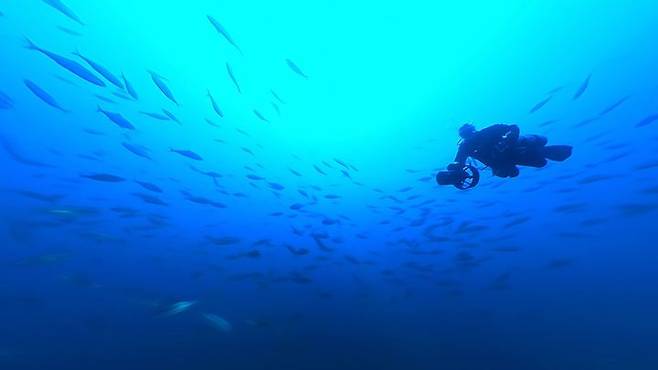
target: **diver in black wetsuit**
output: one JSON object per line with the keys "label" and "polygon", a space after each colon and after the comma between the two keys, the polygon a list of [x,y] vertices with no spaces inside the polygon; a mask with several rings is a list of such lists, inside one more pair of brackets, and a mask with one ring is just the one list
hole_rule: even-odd
{"label": "diver in black wetsuit", "polygon": [[500,177],[516,177],[520,173],[517,165],[541,168],[547,164],[547,159],[558,161],[565,161],[572,154],[572,147],[564,145],[548,146],[546,137],[538,135],[530,135],[520,136],[520,131],[517,125],[496,124],[478,131],[472,124],[465,124],[459,130],[459,134],[462,139],[454,162],[448,166],[448,170],[458,170],[464,167],[467,159],[471,157],[491,168],[494,175]]}

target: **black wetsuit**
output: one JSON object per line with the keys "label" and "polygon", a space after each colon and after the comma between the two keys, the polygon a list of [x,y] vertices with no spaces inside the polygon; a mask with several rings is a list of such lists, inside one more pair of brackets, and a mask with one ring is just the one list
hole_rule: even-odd
{"label": "black wetsuit", "polygon": [[472,157],[482,163],[491,168],[496,176],[507,177],[513,177],[517,176],[519,172],[514,163],[508,154],[508,148],[513,147],[519,138],[519,129],[517,125],[496,124],[481,130],[477,131],[470,137],[464,140],[459,146],[455,161],[463,166],[468,158]]}

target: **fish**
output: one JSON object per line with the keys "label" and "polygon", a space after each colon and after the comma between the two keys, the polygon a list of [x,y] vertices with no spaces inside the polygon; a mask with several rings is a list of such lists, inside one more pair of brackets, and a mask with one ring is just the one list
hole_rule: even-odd
{"label": "fish", "polygon": [[93,180],[103,182],[109,182],[116,183],[125,181],[126,180],[122,177],[110,174],[104,173],[94,173],[96,174],[81,175],[81,177],[87,178]]}
{"label": "fish", "polygon": [[1,91],[0,92],[0,109],[7,110],[12,109],[14,106],[13,100],[10,96],[5,93]]}
{"label": "fish", "polygon": [[135,180],[135,182],[147,190],[154,192],[161,193],[164,191],[161,188],[154,184],[147,182],[146,182]]}
{"label": "fish", "polygon": [[624,215],[629,216],[636,216],[641,215],[652,212],[655,212],[658,208],[657,204],[653,203],[628,203],[617,206],[618,210],[624,214]]}
{"label": "fish", "polygon": [[18,152],[11,142],[10,142],[3,137],[0,137],[0,144],[7,153],[12,160],[21,164],[34,167],[49,168],[54,168],[55,166],[42,162],[24,157],[23,155]]}
{"label": "fish", "polygon": [[207,118],[205,118],[206,123],[207,123],[211,126],[218,128],[220,128],[220,126],[211,120]]}
{"label": "fish", "polygon": [[115,96],[128,101],[133,101],[134,99],[132,97],[121,91],[116,91],[112,93]]}
{"label": "fish", "polygon": [[326,175],[326,173],[316,165],[313,165],[314,169],[319,173],[323,175]]}
{"label": "fish", "polygon": [[132,85],[127,79],[125,76],[126,75],[122,73],[122,77],[124,86],[126,90],[131,97],[136,100],[138,100],[138,95],[136,91]]}
{"label": "fish", "polygon": [[120,79],[103,66],[88,58],[83,55],[77,50],[72,53],[72,54],[77,56],[86,62],[90,66],[98,73],[115,86],[120,89],[124,89],[124,86]]}
{"label": "fish", "polygon": [[581,97],[587,89],[589,85],[590,81],[592,75],[590,73],[587,77],[581,84],[573,96],[573,100],[575,100]]}
{"label": "fish", "polygon": [[57,28],[63,32],[73,36],[82,36],[82,33],[79,32],[69,28],[61,26],[57,26]]}
{"label": "fish", "polygon": [[104,110],[100,106],[97,106],[97,112],[101,112],[102,113],[110,120],[118,126],[125,129],[134,130],[135,128],[128,120],[121,115],[121,114]]}
{"label": "fish", "polygon": [[303,205],[299,203],[296,203],[292,204],[289,208],[292,210],[299,210],[304,207],[303,206]]}
{"label": "fish", "polygon": [[223,112],[215,100],[210,91],[209,89],[207,92],[208,99],[209,97],[211,104],[211,105],[216,114],[221,118],[225,117]]}
{"label": "fish", "polygon": [[180,125],[182,125],[181,121],[172,113],[169,111],[165,109],[162,109],[163,113],[169,118]]}
{"label": "fish", "polygon": [[157,86],[164,96],[177,105],[179,105],[172,92],[168,86],[165,82],[166,79],[158,74],[152,71],[148,71],[154,84]]}
{"label": "fish", "polygon": [[653,114],[649,115],[644,118],[635,125],[636,128],[643,127],[653,123],[654,122],[658,120],[658,114]]}
{"label": "fish", "polygon": [[163,313],[162,316],[166,317],[173,316],[179,314],[188,310],[198,302],[194,301],[181,301],[173,304],[168,308],[168,310]]}
{"label": "fish", "polygon": [[282,104],[286,104],[274,90],[270,90],[270,92],[274,98]]}
{"label": "fish", "polygon": [[141,111],[140,113],[149,117],[153,118],[157,120],[168,121],[172,119],[168,116],[169,115],[159,113],[149,112]]}
{"label": "fish", "polygon": [[599,113],[599,116],[602,116],[611,112],[620,106],[630,98],[630,94],[621,98],[605,108]]}
{"label": "fish", "polygon": [[167,206],[168,204],[160,199],[156,197],[149,194],[137,193],[133,193],[133,195],[141,199],[143,202],[155,205],[163,206]]}
{"label": "fish", "polygon": [[31,80],[25,79],[23,81],[26,87],[36,96],[41,100],[52,107],[66,113],[68,111],[61,106],[52,96]]}
{"label": "fish", "polygon": [[271,122],[265,118],[258,110],[253,110],[253,113],[261,120],[267,123]]}
{"label": "fish", "polygon": [[276,111],[277,115],[280,116],[281,114],[281,112],[279,107],[276,103],[272,102],[270,102],[270,103],[275,111]]}
{"label": "fish", "polygon": [[595,183],[598,182],[605,181],[617,178],[620,177],[617,175],[592,175],[584,178],[578,181],[578,183],[582,185]]}
{"label": "fish", "polygon": [[535,112],[539,110],[547,104],[553,97],[553,95],[551,95],[537,103],[535,106],[533,106],[529,112],[529,114],[535,113]]}
{"label": "fish", "polygon": [[233,72],[231,65],[227,62],[226,65],[227,72],[229,77],[235,86],[239,94],[240,92],[241,94],[241,89],[239,84]]}
{"label": "fish", "polygon": [[251,174],[250,174],[246,176],[248,179],[256,181],[264,180],[266,178],[257,175]]}
{"label": "fish", "polygon": [[290,169],[289,167],[289,171],[294,175],[300,177],[303,175],[297,171],[293,169]]}
{"label": "fish", "polygon": [[227,321],[223,318],[214,314],[210,314],[206,313],[202,315],[210,324],[213,327],[224,333],[229,333],[232,329],[232,325]]}
{"label": "fish", "polygon": [[213,16],[209,15],[207,15],[207,17],[209,21],[218,33],[223,36],[226,40],[228,42],[234,47],[242,54],[242,52],[240,48],[235,41],[228,32]]}
{"label": "fish", "polygon": [[218,186],[217,179],[218,178],[220,178],[224,177],[220,174],[216,172],[208,171],[204,171],[199,169],[192,165],[189,165],[190,169],[194,171],[204,175],[212,178],[216,186],[217,184]]}
{"label": "fish", "polygon": [[18,189],[20,190],[14,190],[13,192],[25,197],[45,202],[53,203],[58,201],[64,197],[64,195],[56,194],[45,194],[28,190]]}
{"label": "fish", "polygon": [[654,159],[655,160],[650,160],[639,164],[635,166],[634,165],[634,169],[639,170],[645,170],[649,169],[658,168],[658,160]]}
{"label": "fish", "polygon": [[111,99],[106,97],[99,94],[94,94],[95,97],[100,100],[107,103],[112,104],[117,104],[117,102]]}
{"label": "fish", "polygon": [[286,247],[293,255],[300,256],[308,255],[310,251],[308,249],[304,248],[296,248],[292,246],[288,245]]}
{"label": "fish", "polygon": [[173,152],[191,159],[199,161],[202,161],[203,159],[201,156],[194,152],[189,150],[185,150],[179,149],[170,148],[170,152]]}
{"label": "fish", "polygon": [[291,60],[290,59],[286,59],[286,62],[289,68],[294,72],[302,77],[306,79],[308,79],[308,77],[300,68],[300,67]]}
{"label": "fish", "polygon": [[70,19],[76,22],[81,25],[85,25],[81,19],[67,6],[60,0],[41,0],[46,4],[57,10]]}
{"label": "fish", "polygon": [[223,237],[215,237],[207,236],[207,239],[212,243],[219,246],[224,246],[237,244],[241,242],[239,238],[227,236]]}
{"label": "fish", "polygon": [[550,261],[547,265],[547,268],[555,270],[556,269],[560,269],[571,266],[573,262],[571,259],[565,258],[557,258],[559,259],[554,259]]}
{"label": "fish", "polygon": [[279,191],[282,190],[286,189],[285,188],[284,186],[278,183],[272,182],[268,182],[268,185],[271,189]]}
{"label": "fish", "polygon": [[545,127],[553,124],[559,121],[554,119],[552,120],[548,120],[543,122],[538,125],[538,127]]}
{"label": "fish", "polygon": [[149,151],[146,147],[139,145],[124,142],[120,144],[130,152],[136,155],[136,156],[148,159],[151,159],[151,154],[150,156]]}
{"label": "fish", "polygon": [[577,128],[582,127],[596,121],[600,119],[600,116],[597,116],[593,117],[582,120],[579,122],[573,125],[572,126],[572,127]]}
{"label": "fish", "polygon": [[93,84],[102,87],[106,87],[105,83],[96,76],[90,71],[80,64],[70,59],[49,51],[38,46],[29,39],[26,38],[26,48],[30,50],[34,50],[39,52],[46,56],[56,63],[70,72],[87,81]]}

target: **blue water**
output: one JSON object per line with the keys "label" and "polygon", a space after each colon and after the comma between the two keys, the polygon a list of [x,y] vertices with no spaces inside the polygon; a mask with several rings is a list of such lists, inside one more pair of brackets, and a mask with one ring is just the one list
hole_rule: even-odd
{"label": "blue water", "polygon": [[[658,361],[657,219],[658,215],[658,53],[655,46],[656,2],[544,1],[476,1],[447,5],[441,2],[313,1],[143,1],[24,0],[0,2],[0,280],[0,369],[657,369]],[[494,123],[516,123],[524,134],[545,134],[551,143],[574,146],[573,157],[540,169],[522,168],[519,178],[501,180],[485,169],[479,186],[467,191],[437,185],[433,176],[455,158],[458,128],[467,121],[481,128]],[[136,94],[112,85],[113,76],[123,86],[127,80]],[[27,49],[28,39],[43,51]]]}

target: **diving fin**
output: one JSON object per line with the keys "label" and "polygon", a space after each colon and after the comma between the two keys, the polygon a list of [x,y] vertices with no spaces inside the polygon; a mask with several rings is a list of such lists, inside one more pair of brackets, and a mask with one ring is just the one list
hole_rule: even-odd
{"label": "diving fin", "polygon": [[568,145],[552,145],[550,146],[546,146],[542,149],[544,149],[544,158],[555,161],[559,161],[561,162],[567,159],[572,155],[572,151],[573,147]]}

